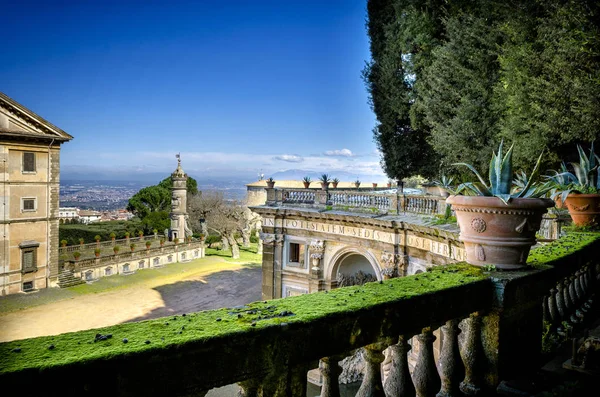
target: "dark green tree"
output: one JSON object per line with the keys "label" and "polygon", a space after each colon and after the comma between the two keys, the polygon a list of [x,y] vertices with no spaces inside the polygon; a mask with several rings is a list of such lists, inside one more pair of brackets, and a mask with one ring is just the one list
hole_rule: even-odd
{"label": "dark green tree", "polygon": [[152,212],[167,211],[169,210],[171,199],[171,192],[167,189],[158,185],[155,186],[145,187],[129,199],[127,210],[133,213],[142,220]]}
{"label": "dark green tree", "polygon": [[526,165],[546,147],[548,155],[545,159],[548,166],[554,166],[562,159],[567,160],[570,155],[576,155],[575,143],[592,141],[598,137],[600,129],[600,39],[598,21],[600,7],[597,1],[579,1],[549,0],[535,2],[522,10],[528,13],[506,21],[502,30],[506,38],[499,59],[501,67],[500,77],[496,85],[497,102],[502,112],[500,125],[501,135],[508,140],[516,143],[515,162],[519,165]]}
{"label": "dark green tree", "polygon": [[411,103],[415,100],[412,79],[414,71],[411,63],[406,60],[411,56],[405,49],[404,31],[402,25],[398,23],[398,12],[402,13],[393,0],[370,0],[367,5],[369,17],[367,24],[372,58],[363,71],[363,76],[370,98],[370,104],[377,118],[377,123],[373,130],[374,141],[382,154],[381,164],[388,177],[398,180],[417,174],[428,176],[435,174],[435,161],[433,151],[427,141],[428,130],[411,125]]}
{"label": "dark green tree", "polygon": [[143,226],[144,232],[146,235],[150,235],[155,228],[162,233],[166,229],[170,229],[170,221],[169,212],[165,211],[157,211],[155,212],[151,212],[144,217],[141,222]]}

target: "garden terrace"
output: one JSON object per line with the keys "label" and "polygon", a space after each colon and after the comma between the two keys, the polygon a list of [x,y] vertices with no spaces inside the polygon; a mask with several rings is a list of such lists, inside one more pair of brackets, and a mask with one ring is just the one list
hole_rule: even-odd
{"label": "garden terrace", "polygon": [[[276,300],[256,302],[243,307],[215,310],[78,332],[0,344],[0,381],[5,390],[19,390],[21,395],[57,395],[64,396],[103,395],[125,396],[200,395],[212,388],[238,381],[247,396],[306,396],[306,371],[316,366],[319,359],[323,382],[322,396],[337,396],[337,361],[358,347],[365,347],[366,371],[359,396],[382,395],[382,389],[393,396],[414,388],[420,396],[429,396],[441,391],[461,389],[468,392],[493,390],[500,381],[531,373],[539,367],[543,317],[557,325],[572,322],[573,327],[587,320],[578,317],[578,312],[598,288],[600,234],[574,233],[532,252],[528,270],[516,272],[488,272],[463,264],[435,267],[429,272],[407,277]],[[419,342],[417,363],[411,378],[408,371],[407,340],[414,336]],[[441,326],[443,338],[437,371],[433,353],[433,330]],[[390,346],[385,381],[381,381],[382,350]]]}

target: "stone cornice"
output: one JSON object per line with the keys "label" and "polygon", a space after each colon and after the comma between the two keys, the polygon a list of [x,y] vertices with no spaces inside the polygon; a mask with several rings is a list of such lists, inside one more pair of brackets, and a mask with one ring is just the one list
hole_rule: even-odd
{"label": "stone cornice", "polygon": [[40,136],[34,132],[9,130],[0,130],[0,135],[7,136],[18,136],[20,135],[33,138],[47,138],[63,141],[67,141],[73,139],[72,136],[54,125],[1,92],[0,93],[0,107],[6,110],[8,113],[13,115],[34,130],[44,134]]}
{"label": "stone cornice", "polygon": [[330,222],[334,222],[357,227],[364,226],[375,227],[389,231],[392,229],[396,232],[412,232],[420,234],[458,241],[458,228],[452,230],[441,227],[423,224],[418,224],[407,221],[401,215],[380,217],[369,214],[349,213],[308,210],[301,208],[281,207],[257,206],[249,208],[264,217],[287,218],[298,218],[311,221]]}

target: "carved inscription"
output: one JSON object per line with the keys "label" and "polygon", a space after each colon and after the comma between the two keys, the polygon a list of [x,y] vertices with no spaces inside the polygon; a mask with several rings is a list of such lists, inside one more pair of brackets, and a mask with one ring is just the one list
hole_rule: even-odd
{"label": "carved inscription", "polygon": [[[324,233],[373,240],[392,244],[395,242],[393,233],[383,232],[371,229],[347,226],[300,220],[293,220],[285,219],[283,227],[290,229],[297,229]],[[265,225],[269,226],[266,222]]]}

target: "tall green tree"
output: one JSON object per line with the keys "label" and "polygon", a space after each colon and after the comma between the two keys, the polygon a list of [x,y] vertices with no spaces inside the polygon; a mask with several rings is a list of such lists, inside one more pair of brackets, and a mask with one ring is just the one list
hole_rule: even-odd
{"label": "tall green tree", "polygon": [[128,203],[127,210],[133,213],[142,220],[151,213],[158,212],[168,211],[170,207],[171,197],[171,192],[167,189],[158,185],[143,188],[130,198]]}
{"label": "tall green tree", "polygon": [[370,0],[367,5],[369,16],[367,27],[369,35],[372,58],[363,71],[363,78],[369,93],[371,106],[377,118],[377,123],[373,130],[374,141],[382,154],[382,167],[390,178],[401,180],[414,174],[433,175],[435,168],[434,154],[427,140],[429,131],[411,126],[411,106],[414,96],[411,80],[412,69],[406,67],[405,57],[409,54],[403,51],[403,28],[397,21],[397,8],[392,0]]}
{"label": "tall green tree", "polygon": [[371,43],[371,60],[363,72],[372,107],[377,119],[374,136],[382,155],[382,165],[391,178],[419,173],[429,175],[428,166],[447,165],[454,162],[469,162],[486,169],[490,151],[502,138],[515,144],[514,154],[516,166],[530,168],[542,149],[547,148],[546,165],[553,166],[574,151],[575,143],[591,142],[597,137],[600,125],[600,1],[585,0],[369,0],[367,29]]}
{"label": "tall green tree", "polygon": [[545,148],[548,148],[547,165],[552,165],[577,153],[574,149],[576,143],[592,141],[598,137],[600,129],[600,38],[598,22],[600,7],[597,1],[567,1],[550,0],[536,2],[523,9],[528,15],[506,21],[502,29],[505,39],[499,59],[501,71],[496,87],[497,103],[502,112],[500,123],[501,136],[516,143],[515,163],[523,165]]}

